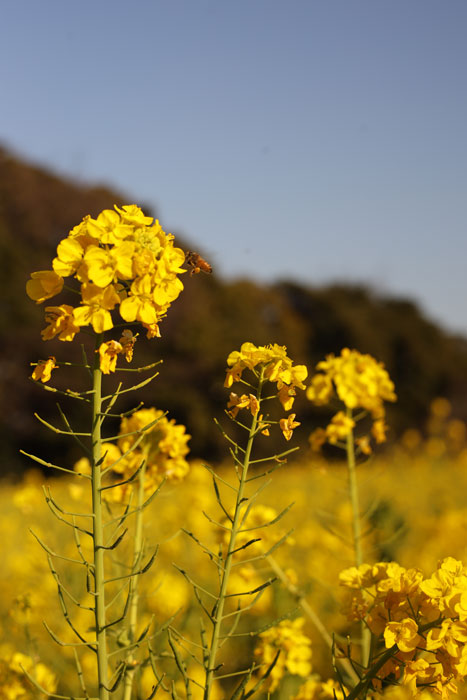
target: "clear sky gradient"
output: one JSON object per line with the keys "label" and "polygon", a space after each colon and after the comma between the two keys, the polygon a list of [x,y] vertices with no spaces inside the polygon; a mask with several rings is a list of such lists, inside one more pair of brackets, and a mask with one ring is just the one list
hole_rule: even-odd
{"label": "clear sky gradient", "polygon": [[467,244],[466,225],[467,159],[467,2],[463,0],[127,0],[15,0],[3,4],[0,31],[1,115],[0,141],[27,159],[88,184],[107,184],[128,195],[129,201],[154,207],[165,230],[183,234],[225,277],[253,276],[265,283],[290,277],[313,286],[332,281],[364,281],[384,293],[408,296],[419,302],[427,314],[447,328],[467,335]]}

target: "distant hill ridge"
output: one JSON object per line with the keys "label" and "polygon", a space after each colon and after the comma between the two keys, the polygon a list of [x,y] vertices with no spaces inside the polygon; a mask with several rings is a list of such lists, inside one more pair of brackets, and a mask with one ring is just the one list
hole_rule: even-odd
{"label": "distant hill ridge", "polygon": [[[399,399],[389,415],[396,434],[408,426],[424,424],[430,400],[441,394],[450,398],[459,417],[467,418],[467,340],[453,337],[425,318],[410,300],[381,297],[363,285],[338,285],[316,288],[285,281],[266,286],[249,279],[225,283],[216,275],[185,277],[186,289],[161,325],[163,338],[151,341],[139,340],[136,355],[138,365],[162,356],[165,362],[153,390],[142,395],[147,405],[153,402],[187,425],[194,454],[210,459],[219,459],[225,452],[219,433],[213,427],[213,415],[221,419],[227,395],[222,386],[226,355],[246,340],[262,344],[273,342],[286,345],[295,361],[307,364],[310,369],[329,352],[338,352],[347,345],[369,353],[385,363],[395,383]],[[19,448],[46,455],[51,438],[32,416],[36,409],[48,420],[56,422],[54,398],[27,381],[30,362],[53,353],[61,357],[68,346],[58,341],[42,342],[43,310],[28,299],[23,289],[31,271],[49,268],[58,241],[87,214],[95,215],[104,208],[128,202],[122,194],[103,187],[88,187],[53,174],[42,168],[26,163],[3,147],[0,151],[0,273],[3,284],[0,300],[0,327],[3,340],[0,367],[0,408],[3,419],[0,435],[4,471],[19,471],[29,465],[18,454]],[[316,416],[310,404],[303,399],[297,407],[303,427],[296,432],[303,442],[316,423]],[[73,448],[59,441],[62,461],[73,460]]]}

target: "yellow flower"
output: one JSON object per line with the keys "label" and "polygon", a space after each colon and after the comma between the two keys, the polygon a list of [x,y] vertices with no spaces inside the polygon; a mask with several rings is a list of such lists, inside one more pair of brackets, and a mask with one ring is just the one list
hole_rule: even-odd
{"label": "yellow flower", "polygon": [[325,361],[318,364],[318,368],[329,372],[334,382],[338,396],[348,408],[362,407],[372,412],[379,409],[384,401],[396,401],[394,386],[383,364],[378,362],[369,355],[363,355],[357,351],[344,348],[339,359],[329,355]]}
{"label": "yellow flower", "polygon": [[[60,242],[57,247],[57,256],[52,262],[53,270],[61,277],[67,277],[77,272],[82,265],[85,250],[81,244],[80,239],[76,237],[68,237]],[[85,276],[83,270],[79,277]]]}
{"label": "yellow flower", "polygon": [[123,352],[123,348],[121,344],[114,340],[110,340],[101,344],[98,351],[100,359],[100,369],[104,374],[108,374],[115,371],[118,353],[119,354]]}
{"label": "yellow flower", "polygon": [[265,683],[266,688],[272,693],[278,686],[281,679],[287,672],[296,675],[307,677],[311,671],[311,640],[303,633],[302,629],[304,622],[304,618],[298,618],[294,621],[283,620],[278,625],[267,630],[259,635],[259,643],[255,649],[254,654],[258,662],[262,664],[264,670],[272,663],[278,651],[280,652],[275,665]]}
{"label": "yellow flower", "polygon": [[419,659],[408,661],[404,664],[404,675],[402,681],[403,685],[408,687],[414,696],[419,689],[418,685],[422,687],[426,686],[434,681],[436,674],[436,670],[426,659],[420,658]]}
{"label": "yellow flower", "polygon": [[59,306],[51,306],[45,308],[45,320],[49,325],[41,331],[42,340],[48,340],[53,338],[58,335],[59,340],[64,341],[72,341],[75,336],[80,330],[79,326],[75,324],[73,313],[73,307],[69,305],[64,304]]}
{"label": "yellow flower", "polygon": [[151,226],[153,222],[153,217],[145,216],[140,208],[136,204],[124,205],[120,208],[116,205],[114,205],[115,210],[121,215],[123,222],[139,227]]}
{"label": "yellow flower", "polygon": [[120,298],[116,291],[114,286],[110,285],[103,289],[92,283],[86,283],[82,285],[82,305],[74,309],[73,313],[75,322],[79,326],[85,326],[91,324],[96,333],[101,333],[112,328],[113,324],[110,312],[119,303]]}
{"label": "yellow flower", "polygon": [[234,419],[241,408],[248,408],[253,416],[257,414],[259,410],[259,404],[257,399],[253,394],[248,395],[244,394],[239,397],[235,392],[231,392],[229,401],[226,406],[231,409],[229,412]]}
{"label": "yellow flower", "polygon": [[270,435],[269,430],[269,426],[270,424],[263,421],[263,414],[260,414],[258,418],[258,427],[263,435],[268,436]]}
{"label": "yellow flower", "polygon": [[31,278],[26,285],[26,291],[28,296],[38,304],[41,303],[47,299],[55,296],[60,293],[63,287],[63,279],[53,271],[38,271],[31,274]]}
{"label": "yellow flower", "polygon": [[[138,410],[130,416],[122,419],[120,427],[120,438],[117,445],[120,455],[129,453],[119,461],[114,471],[123,475],[124,479],[128,479],[139,468],[144,460],[146,464],[144,488],[149,491],[153,491],[164,478],[173,482],[177,482],[183,479],[189,471],[189,465],[185,458],[189,451],[188,444],[190,437],[185,431],[185,426],[176,424],[174,420],[168,420],[165,416],[163,411],[152,408]],[[119,490],[111,489],[108,495],[114,500],[126,500],[127,496],[131,491],[133,485],[129,484]],[[133,449],[134,441],[140,437],[142,432],[143,436],[137,447]],[[149,429],[145,428],[153,423]]]}
{"label": "yellow flower", "polygon": [[372,580],[373,567],[368,564],[363,564],[359,567],[351,567],[340,572],[339,577],[340,584],[350,588],[360,589],[367,586],[369,581]]}
{"label": "yellow flower", "polygon": [[103,210],[96,219],[89,218],[87,222],[87,232],[92,236],[103,244],[117,244],[126,239],[132,232],[132,226],[127,224],[122,223],[121,218],[117,212],[112,210]]}
{"label": "yellow flower", "polygon": [[[165,233],[158,222],[147,216],[135,205],[126,205],[115,210],[104,210],[94,219],[87,215],[57,246],[57,254],[52,263],[53,270],[33,272],[26,286],[27,294],[38,303],[58,294],[63,288],[65,277],[73,276],[81,285],[82,304],[72,312],[74,327],[91,325],[97,334],[113,327],[111,312],[117,305],[121,305],[121,317],[129,322],[140,321],[147,329],[147,337],[160,337],[158,324],[183,289],[179,276],[187,271],[182,266],[186,257],[182,249],[174,247],[174,236]],[[62,334],[64,319],[60,319],[60,332],[53,322],[44,333],[47,338],[61,333],[60,340],[73,340],[72,326],[68,325],[66,332]]]}
{"label": "yellow flower", "polygon": [[[230,388],[234,382],[240,381],[244,370],[250,370],[258,376],[258,367],[262,368],[264,379],[277,384],[277,396],[283,407],[287,411],[291,409],[295,398],[297,388],[304,389],[303,381],[307,375],[307,368],[303,365],[293,365],[292,360],[288,357],[286,347],[275,344],[266,346],[256,346],[252,343],[246,342],[241,345],[240,351],[232,351],[227,358],[227,367],[224,386]],[[246,404],[246,394],[239,398],[233,392],[228,407],[242,408],[247,405],[251,407],[251,402]],[[291,437],[293,428],[290,427],[289,419],[284,418],[281,422],[281,428],[288,441]],[[253,415],[259,412],[259,401],[254,410]],[[237,410],[233,409],[232,416],[236,416]],[[246,405],[241,405],[237,402],[242,402]],[[295,417],[293,413],[292,423]],[[235,399],[236,403],[232,403]]]}
{"label": "yellow flower", "polygon": [[285,411],[289,411],[292,408],[296,394],[295,387],[284,384],[279,391],[278,396],[279,400],[281,403]]}
{"label": "yellow flower", "polygon": [[294,429],[300,425],[301,423],[295,421],[296,414],[291,414],[286,418],[280,419],[279,424],[282,431],[286,440],[288,441],[291,439]]}
{"label": "yellow flower", "polygon": [[40,380],[43,384],[50,380],[52,370],[57,368],[55,357],[51,356],[46,360],[40,360],[36,366],[32,374],[32,378],[36,381]]}
{"label": "yellow flower", "polygon": [[340,411],[334,415],[326,429],[326,433],[328,440],[331,444],[335,444],[340,440],[345,439],[355,427],[355,421],[346,415],[343,411]]}
{"label": "yellow flower", "polygon": [[378,419],[373,422],[371,432],[377,443],[382,443],[386,441],[386,434],[388,427],[384,420],[385,419]]}
{"label": "yellow flower", "polygon": [[313,376],[311,383],[307,390],[306,397],[316,405],[327,405],[333,393],[333,387],[331,378],[329,375],[320,373]]}
{"label": "yellow flower", "polygon": [[155,337],[161,337],[161,335],[158,323],[156,323],[148,324],[143,322],[142,324],[147,330],[146,338],[151,339]]}
{"label": "yellow flower", "polygon": [[131,286],[129,296],[120,303],[120,316],[127,322],[131,322],[138,320],[145,324],[156,324],[158,320],[157,310],[153,298],[153,286],[150,274],[134,280]]}
{"label": "yellow flower", "polygon": [[227,369],[225,386],[230,387],[234,381],[238,381],[246,368],[252,370],[259,365],[264,365],[264,375],[269,381],[277,383],[279,391],[284,385],[304,389],[303,381],[307,375],[307,368],[303,365],[293,366],[292,361],[288,358],[286,348],[276,344],[265,346],[256,346],[252,343],[246,342],[241,345],[240,351],[234,351],[227,357],[227,365],[232,369]]}
{"label": "yellow flower", "polygon": [[399,622],[389,622],[386,626],[384,632],[385,648],[389,648],[396,644],[402,652],[410,652],[415,650],[417,646],[423,643],[423,639],[418,633],[418,627],[416,622],[410,618],[406,618]]}
{"label": "yellow flower", "polygon": [[125,241],[109,250],[103,249],[96,245],[92,245],[87,248],[84,259],[88,269],[88,275],[90,280],[100,287],[105,287],[110,284],[117,281],[117,279],[128,280],[133,277],[132,268],[132,264],[135,248],[135,243],[131,241]]}
{"label": "yellow flower", "polygon": [[[317,367],[318,373],[313,377],[307,392],[307,398],[317,405],[323,405],[328,404],[335,394],[350,412],[359,408],[369,412],[373,419],[372,435],[378,443],[385,442],[387,427],[384,421],[385,412],[384,401],[396,401],[394,386],[383,364],[377,362],[372,356],[362,354],[356,350],[344,348],[339,356],[328,355],[325,360],[318,363]],[[335,444],[339,439],[334,427],[328,426],[329,443]],[[368,455],[371,450],[368,438],[361,446],[361,451]]]}

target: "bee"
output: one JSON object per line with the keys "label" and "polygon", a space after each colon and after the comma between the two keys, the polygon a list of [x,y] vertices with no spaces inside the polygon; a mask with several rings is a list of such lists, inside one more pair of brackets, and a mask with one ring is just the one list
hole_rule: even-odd
{"label": "bee", "polygon": [[186,251],[185,261],[190,269],[190,275],[197,274],[201,272],[208,274],[212,273],[212,268],[210,264],[201,257],[198,253],[191,251]]}

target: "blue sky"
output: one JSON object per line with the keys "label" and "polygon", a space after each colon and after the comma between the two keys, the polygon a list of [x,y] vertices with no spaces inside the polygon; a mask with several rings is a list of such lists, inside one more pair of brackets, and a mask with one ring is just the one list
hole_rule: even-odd
{"label": "blue sky", "polygon": [[89,184],[106,183],[127,194],[129,201],[154,206],[165,230],[185,235],[225,277],[253,276],[267,283],[289,277],[313,286],[332,281],[362,281],[385,293],[408,296],[418,301],[429,316],[450,329],[467,334],[467,243],[466,226],[467,154],[467,3],[463,0],[141,0],[79,0],[18,0],[4,4],[0,29],[0,68],[2,92],[0,142],[32,161]]}

